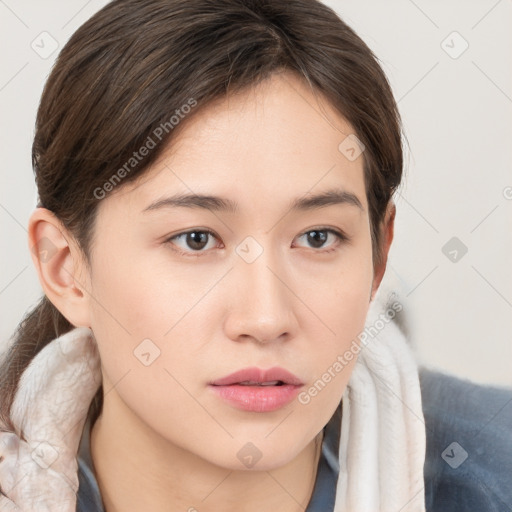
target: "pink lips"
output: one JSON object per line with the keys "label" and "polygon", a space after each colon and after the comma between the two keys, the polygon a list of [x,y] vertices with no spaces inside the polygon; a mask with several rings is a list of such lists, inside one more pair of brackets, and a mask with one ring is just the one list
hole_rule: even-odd
{"label": "pink lips", "polygon": [[298,377],[279,367],[275,367],[265,370],[253,367],[241,370],[210,383],[210,387],[215,393],[235,407],[243,410],[255,412],[268,412],[276,410],[286,405],[294,399],[303,384]]}

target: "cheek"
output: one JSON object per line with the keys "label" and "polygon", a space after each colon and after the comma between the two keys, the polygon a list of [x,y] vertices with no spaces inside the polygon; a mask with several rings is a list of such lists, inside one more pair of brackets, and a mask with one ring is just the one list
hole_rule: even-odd
{"label": "cheek", "polygon": [[368,243],[367,250],[347,252],[347,257],[339,267],[339,271],[327,274],[319,280],[318,275],[311,282],[310,290],[306,295],[308,304],[322,322],[317,320],[316,337],[321,342],[312,344],[312,340],[315,336],[310,328],[307,350],[315,375],[303,397],[302,404],[309,405],[316,410],[318,414],[328,419],[339,402],[348,382],[360,350],[360,335],[364,331],[366,318],[370,304],[370,297],[373,273],[370,245]]}
{"label": "cheek", "polygon": [[[146,340],[157,340],[160,336],[165,324],[169,327],[169,320],[163,313],[162,303],[166,303],[166,299],[162,294],[166,290],[166,286],[156,286],[146,268],[144,262],[137,259],[132,251],[123,252],[122,248],[116,246],[113,237],[102,246],[102,254],[95,257],[91,283],[91,326],[98,344],[104,374],[112,384],[117,382],[129,372],[131,380],[144,366],[141,362],[142,353],[150,352],[152,360],[158,355],[160,342],[153,344]],[[109,254],[126,254],[129,256],[112,258]]]}
{"label": "cheek", "polygon": [[[169,376],[175,374],[178,379],[182,380],[178,370],[190,375],[190,369],[197,364],[197,357],[205,343],[196,340],[191,344],[191,339],[200,327],[201,318],[211,318],[208,314],[215,306],[206,301],[202,305],[199,301],[218,278],[210,273],[203,276],[195,272],[181,272],[166,258],[133,249],[121,253],[130,255],[126,257],[110,258],[106,254],[119,254],[121,243],[116,245],[112,236],[102,247],[103,255],[95,258],[91,287],[91,326],[98,344],[104,374],[113,385],[122,379],[124,383],[119,390],[126,388],[122,398],[134,408],[149,406],[145,412],[150,416],[159,409],[158,396],[162,389],[167,391],[166,400],[183,400],[181,387]],[[149,400],[147,394],[150,389],[156,403]]]}
{"label": "cheek", "polygon": [[[110,336],[121,332],[123,337],[129,336],[134,343],[145,338],[160,337],[171,328],[177,316],[182,315],[188,302],[187,298],[193,285],[181,272],[175,272],[171,266],[164,261],[155,261],[151,254],[143,253],[133,249],[128,251],[126,257],[110,258],[97,258],[93,275],[91,308],[97,329],[109,328]],[[119,254],[115,250],[105,245],[104,254]]]}
{"label": "cheek", "polygon": [[92,287],[94,298],[91,304],[91,326],[98,344],[104,379],[105,405],[116,411],[123,410],[123,422],[129,417],[138,422],[140,418],[155,431],[169,439],[179,439],[183,434],[183,426],[198,415],[198,406],[181,384],[183,380],[175,368],[184,368],[188,374],[195,363],[190,344],[184,343],[182,334],[193,332],[195,325],[186,314],[189,300],[184,300],[180,291],[185,285],[182,277],[143,258],[138,259],[133,251],[129,259],[111,264],[107,259],[99,260],[94,269]]}
{"label": "cheek", "polygon": [[345,247],[336,261],[327,265],[311,267],[308,272],[303,269],[299,269],[293,278],[304,301],[316,315],[323,325],[324,332],[329,335],[333,343],[326,343],[324,347],[327,351],[342,348],[344,344],[363,329],[370,302],[371,289],[373,280],[373,267],[371,253],[371,244],[368,233],[367,237],[358,241],[357,245]]}

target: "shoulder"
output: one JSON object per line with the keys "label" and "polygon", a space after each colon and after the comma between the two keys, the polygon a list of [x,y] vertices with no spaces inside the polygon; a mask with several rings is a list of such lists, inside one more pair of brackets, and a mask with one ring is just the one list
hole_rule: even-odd
{"label": "shoulder", "polygon": [[427,436],[427,446],[424,470],[427,512],[476,511],[499,512],[512,510],[512,389],[484,386],[438,372],[420,368],[420,381]]}

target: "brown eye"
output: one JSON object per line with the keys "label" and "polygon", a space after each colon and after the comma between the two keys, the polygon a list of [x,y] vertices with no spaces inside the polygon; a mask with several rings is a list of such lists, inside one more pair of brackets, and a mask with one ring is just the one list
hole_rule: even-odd
{"label": "brown eye", "polygon": [[[178,246],[177,252],[182,254],[195,256],[195,253],[204,253],[209,249],[208,244],[211,238],[217,238],[213,232],[208,230],[202,230],[196,229],[175,235],[165,240],[165,243]],[[180,242],[180,245],[176,243],[176,241]]]}
{"label": "brown eye", "polygon": [[349,240],[343,233],[342,233],[332,229],[323,228],[310,230],[302,234],[301,237],[305,237],[308,244],[314,249],[321,249],[325,245],[329,238],[329,234],[334,236],[334,244],[329,244],[335,246],[320,252],[329,252],[336,249],[340,242]]}
{"label": "brown eye", "polygon": [[190,232],[185,235],[185,242],[189,248],[196,250],[201,250],[207,245],[209,234],[205,232],[194,231],[196,232]]}
{"label": "brown eye", "polygon": [[313,247],[316,248],[321,248],[326,242],[328,238],[328,235],[327,231],[311,231],[307,233],[306,234],[308,243],[312,243]]}

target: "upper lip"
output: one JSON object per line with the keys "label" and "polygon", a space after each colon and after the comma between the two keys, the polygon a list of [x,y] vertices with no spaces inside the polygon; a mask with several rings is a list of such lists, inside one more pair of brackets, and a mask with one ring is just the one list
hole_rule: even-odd
{"label": "upper lip", "polygon": [[280,367],[274,367],[265,370],[254,367],[250,367],[235,372],[224,377],[211,382],[211,385],[222,386],[240,383],[247,381],[251,381],[261,383],[276,381],[281,381],[286,384],[296,385],[299,386],[304,384],[298,377],[286,370]]}

